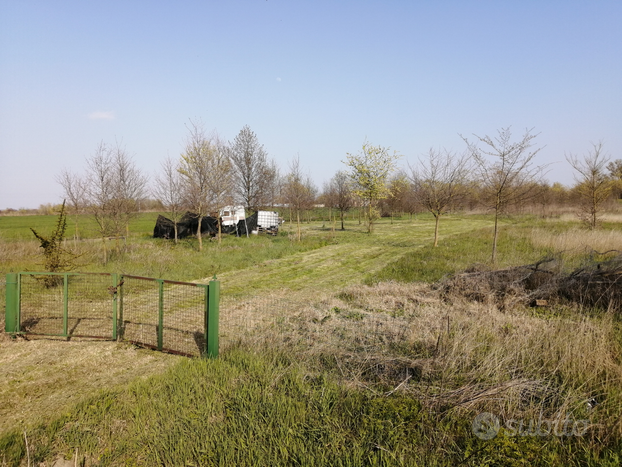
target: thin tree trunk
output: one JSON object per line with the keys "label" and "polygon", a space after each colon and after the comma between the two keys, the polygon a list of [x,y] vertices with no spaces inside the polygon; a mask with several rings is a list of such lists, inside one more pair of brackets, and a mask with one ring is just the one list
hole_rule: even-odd
{"label": "thin tree trunk", "polygon": [[434,247],[437,247],[438,245],[438,233],[439,227],[440,215],[435,215],[435,224],[434,243]]}
{"label": "thin tree trunk", "polygon": [[78,218],[78,216],[76,213],[75,220],[75,239],[78,240],[79,238]]}
{"label": "thin tree trunk", "polygon": [[493,264],[497,263],[496,262],[497,250],[498,228],[498,210],[495,210],[494,226],[493,243],[492,253],[492,257],[491,259]]}
{"label": "thin tree trunk", "polygon": [[103,248],[103,264],[106,265],[107,265],[108,256],[107,253],[107,247],[106,240],[105,236],[102,236]]}
{"label": "thin tree trunk", "polygon": [[199,215],[198,218],[198,222],[197,233],[196,233],[199,245],[199,251],[202,251],[203,246],[202,239],[201,228],[201,224],[203,216]]}

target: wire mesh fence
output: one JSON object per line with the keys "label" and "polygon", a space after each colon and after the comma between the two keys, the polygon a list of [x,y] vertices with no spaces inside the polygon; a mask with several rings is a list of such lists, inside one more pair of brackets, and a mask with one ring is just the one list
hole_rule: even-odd
{"label": "wire mesh fence", "polygon": [[[40,273],[19,273],[19,296],[16,332],[65,337],[97,337],[107,339],[120,339],[153,348],[191,356],[198,356],[208,352],[208,341],[216,343],[216,356],[219,342],[224,349],[242,342],[258,348],[269,343],[293,344],[314,352],[373,353],[377,355],[399,354],[401,349],[410,344],[414,330],[413,312],[407,308],[385,307],[381,302],[372,308],[357,305],[356,295],[365,292],[354,290],[338,293],[318,290],[294,291],[287,289],[268,290],[242,294],[223,293],[215,339],[210,339],[208,331],[208,285],[177,282],[125,275],[67,273],[59,275],[61,280],[51,281]],[[8,280],[0,282],[0,295],[11,288]],[[382,300],[394,300],[388,293]],[[10,322],[7,314],[7,331]]]}
{"label": "wire mesh fence", "polygon": [[335,293],[303,293],[285,289],[257,293],[250,297],[223,294],[220,309],[220,341],[223,348],[242,342],[257,346],[267,342],[292,344],[313,352],[372,353],[376,355],[397,355],[410,345],[415,328],[414,314],[409,310],[389,311],[391,307],[380,306],[374,309],[361,308],[352,303],[348,297]]}
{"label": "wire mesh fence", "polygon": [[69,275],[68,279],[67,300],[68,311],[67,334],[76,337],[97,337],[108,338],[113,336],[113,302],[114,298],[111,277],[107,275]]}
{"label": "wire mesh fence", "polygon": [[189,355],[199,355],[205,347],[205,286],[189,283],[183,283],[130,276],[123,276],[122,297],[122,307],[120,311],[120,330],[123,339],[152,347]]}
{"label": "wire mesh fence", "polygon": [[121,291],[122,301],[122,306],[119,312],[120,322],[120,336],[124,339],[133,342],[139,342],[144,345],[156,348],[158,347],[158,330],[159,284],[155,281],[145,281],[140,279],[128,278],[124,278],[124,283]]}
{"label": "wire mesh fence", "polygon": [[19,283],[20,331],[28,334],[71,337],[84,337],[113,338],[113,313],[111,287],[111,274],[67,274],[57,275],[30,273],[21,273]]}
{"label": "wire mesh fence", "polygon": [[288,290],[275,290],[277,291],[261,292],[251,296],[240,294],[223,294],[220,304],[220,342],[223,347],[228,347],[242,341],[264,340],[270,336],[274,337],[285,335],[291,326],[292,313],[296,311],[300,305]]}
{"label": "wire mesh fence", "polygon": [[196,311],[204,309],[205,292],[204,288],[178,284],[164,283],[163,316],[163,347],[178,352],[196,355],[201,353],[205,346],[205,314]]}
{"label": "wire mesh fence", "polygon": [[[63,337],[69,339],[75,337],[91,337],[109,339],[121,339],[161,350],[188,355],[202,355],[207,350],[208,296],[209,286],[205,284],[185,283],[125,275],[70,273],[55,274],[49,273],[20,273],[9,275],[15,283],[17,297],[10,317],[7,309],[7,321],[16,322],[12,332],[25,334]],[[218,344],[216,335],[216,353]]]}
{"label": "wire mesh fence", "polygon": [[30,274],[22,274],[20,279],[20,330],[25,333],[58,336],[64,336],[66,327],[64,308],[64,291],[63,287],[49,287],[44,283],[42,278],[47,276],[42,276]]}

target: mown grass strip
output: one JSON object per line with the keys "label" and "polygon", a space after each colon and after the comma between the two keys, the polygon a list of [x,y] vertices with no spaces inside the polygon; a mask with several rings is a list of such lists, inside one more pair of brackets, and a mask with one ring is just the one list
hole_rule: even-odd
{"label": "mown grass strip", "polygon": [[[510,224],[502,227],[498,245],[498,262],[494,265],[490,263],[492,231],[489,227],[458,233],[443,240],[436,248],[429,244],[407,252],[378,271],[367,275],[364,282],[370,284],[392,280],[403,282],[435,282],[446,276],[471,268],[496,269],[533,263],[547,257],[559,257],[562,252],[560,246],[551,241],[547,243],[535,241],[534,232],[542,231],[551,232],[556,235],[562,235],[576,227],[576,223],[560,222],[553,223],[528,217],[512,220]],[[576,256],[585,256],[586,250],[565,251],[565,259],[573,260],[570,264],[576,263]]]}

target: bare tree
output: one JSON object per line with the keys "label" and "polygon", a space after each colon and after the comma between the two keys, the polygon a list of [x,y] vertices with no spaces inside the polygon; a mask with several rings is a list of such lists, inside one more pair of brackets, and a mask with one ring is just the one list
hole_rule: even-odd
{"label": "bare tree", "polygon": [[179,170],[179,163],[168,157],[161,163],[162,173],[155,178],[154,195],[162,204],[174,225],[174,242],[178,243],[178,223],[183,215],[184,200],[183,183],[182,176]]}
{"label": "bare tree", "polygon": [[520,204],[536,195],[538,183],[533,183],[541,180],[544,170],[544,166],[533,166],[533,160],[541,148],[532,149],[534,139],[538,136],[531,134],[531,130],[526,130],[521,140],[517,142],[511,142],[511,132],[509,127],[498,131],[498,136],[494,138],[487,136],[482,137],[474,135],[479,141],[485,145],[485,149],[480,149],[477,144],[469,142],[466,138],[461,136],[467,145],[468,150],[473,157],[478,178],[481,185],[482,198],[488,208],[494,212],[494,228],[492,252],[492,263],[496,262],[498,233],[498,224],[499,216],[506,211],[509,206]]}
{"label": "bare tree", "polygon": [[118,237],[128,234],[130,220],[137,215],[141,200],[145,198],[147,184],[148,180],[135,165],[123,147],[118,143],[114,146],[109,146],[102,142],[98,147],[94,155],[87,159],[87,176],[86,183],[89,209],[97,222],[104,247],[104,262],[107,262],[106,237],[115,236],[117,240],[117,251],[119,251]]}
{"label": "bare tree", "polygon": [[124,148],[120,148],[118,144],[113,152],[114,156],[114,170],[116,198],[119,202],[122,219],[122,227],[124,227],[125,235],[129,236],[129,224],[130,220],[138,216],[140,209],[141,203],[147,196],[148,179],[137,167],[128,155]]}
{"label": "bare tree", "polygon": [[237,197],[249,211],[256,211],[262,206],[268,205],[278,179],[278,171],[275,164],[268,161],[267,154],[253,131],[246,124],[229,146],[230,156],[234,171],[234,190]]}
{"label": "bare tree", "polygon": [[297,240],[301,241],[301,213],[305,210],[310,209],[314,203],[317,191],[310,178],[303,175],[300,165],[299,156],[291,161],[289,173],[286,175],[282,190],[282,196],[284,201],[289,207],[291,214],[295,214],[297,226]]}
{"label": "bare tree", "polygon": [[207,216],[212,208],[211,189],[211,165],[216,149],[206,134],[201,124],[190,121],[189,133],[184,152],[181,156],[179,171],[182,176],[184,187],[185,203],[197,217],[198,223],[196,235],[199,245],[199,252],[203,248],[201,228],[203,218]]}
{"label": "bare tree", "polygon": [[567,155],[566,159],[577,173],[575,177],[577,184],[575,190],[578,194],[580,199],[579,211],[578,216],[592,229],[596,229],[598,225],[598,221],[605,201],[610,197],[613,187],[612,181],[605,172],[605,168],[608,168],[609,157],[603,152],[603,142],[593,144],[593,150],[586,154],[581,161],[577,156],[571,154]]}
{"label": "bare tree", "polygon": [[280,197],[280,193],[282,186],[282,179],[278,165],[275,160],[269,160],[264,168],[263,175],[263,182],[262,195],[260,199],[261,203],[260,206],[267,207],[272,207],[277,203]]}
{"label": "bare tree", "polygon": [[376,205],[379,200],[389,196],[389,190],[387,186],[389,175],[393,172],[396,162],[401,156],[396,153],[390,154],[388,147],[374,146],[366,142],[362,145],[362,150],[357,154],[347,154],[347,159],[345,163],[350,169],[349,175],[353,185],[353,192],[365,202],[366,206],[366,212],[368,219],[368,233],[373,233],[373,221],[378,215],[376,209]]}
{"label": "bare tree", "polygon": [[69,200],[69,205],[75,217],[75,232],[74,237],[77,241],[79,238],[79,233],[78,222],[79,216],[85,210],[87,203],[87,186],[86,181],[77,174],[64,169],[57,178],[57,182],[63,187],[65,200]]}
{"label": "bare tree", "polygon": [[344,217],[345,213],[354,207],[355,203],[354,196],[351,189],[350,179],[347,173],[343,171],[338,171],[331,179],[325,188],[325,198],[330,207],[338,210],[340,214],[341,230],[345,230],[344,223]]}
{"label": "bare tree", "polygon": [[430,148],[427,161],[419,160],[418,166],[410,168],[410,179],[416,201],[426,210],[434,216],[435,220],[434,247],[438,246],[439,220],[467,190],[467,182],[470,171],[468,154],[457,156],[445,150],[441,151]]}
{"label": "bare tree", "polygon": [[[214,148],[210,162],[208,182],[208,188],[212,204],[216,212],[219,213],[221,208],[232,203],[233,174],[231,161],[229,157],[229,152],[227,146],[216,136],[213,143]],[[217,214],[218,222],[218,242],[221,243],[222,231],[221,219],[219,214]]]}

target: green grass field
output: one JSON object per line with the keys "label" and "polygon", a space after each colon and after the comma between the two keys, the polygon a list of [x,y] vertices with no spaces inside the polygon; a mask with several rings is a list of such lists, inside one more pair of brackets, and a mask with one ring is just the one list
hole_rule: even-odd
{"label": "green grass field", "polygon": [[[477,303],[456,297],[447,302],[430,283],[475,265],[479,271],[528,264],[552,254],[572,265],[579,264],[594,249],[622,242],[619,224],[613,221],[599,238],[586,234],[571,220],[543,220],[530,217],[504,220],[499,245],[499,264],[490,265],[491,220],[485,216],[451,216],[441,220],[439,248],[432,247],[434,222],[429,216],[379,221],[372,236],[352,217],[343,231],[332,231],[326,220],[303,224],[303,242],[292,241],[287,224],[278,237],[224,238],[222,244],[207,242],[201,253],[192,239],[177,244],[150,238],[156,215],[148,214],[133,223],[130,237],[106,265],[101,262],[98,241],[76,242],[88,269],[185,280],[207,280],[216,273],[222,285],[223,321],[230,300],[256,300],[255,313],[265,313],[259,297],[277,295],[284,298],[276,316],[259,334],[242,333],[226,344],[220,358],[212,361],[169,356],[114,343],[0,340],[0,398],[5,402],[0,414],[0,465],[36,465],[64,458],[81,465],[345,465],[467,465],[471,466],[574,465],[621,465],[622,433],[618,407],[622,406],[622,334],[619,315],[564,305],[538,310],[517,306],[501,310],[493,303]],[[558,420],[561,415],[590,422],[584,436],[539,436],[526,430],[518,437],[505,424],[493,440],[475,437],[471,423],[480,412],[490,412],[505,420]],[[0,256],[3,272],[36,267],[38,247],[27,235],[30,221],[39,229],[54,228],[54,215],[0,222]]]}

